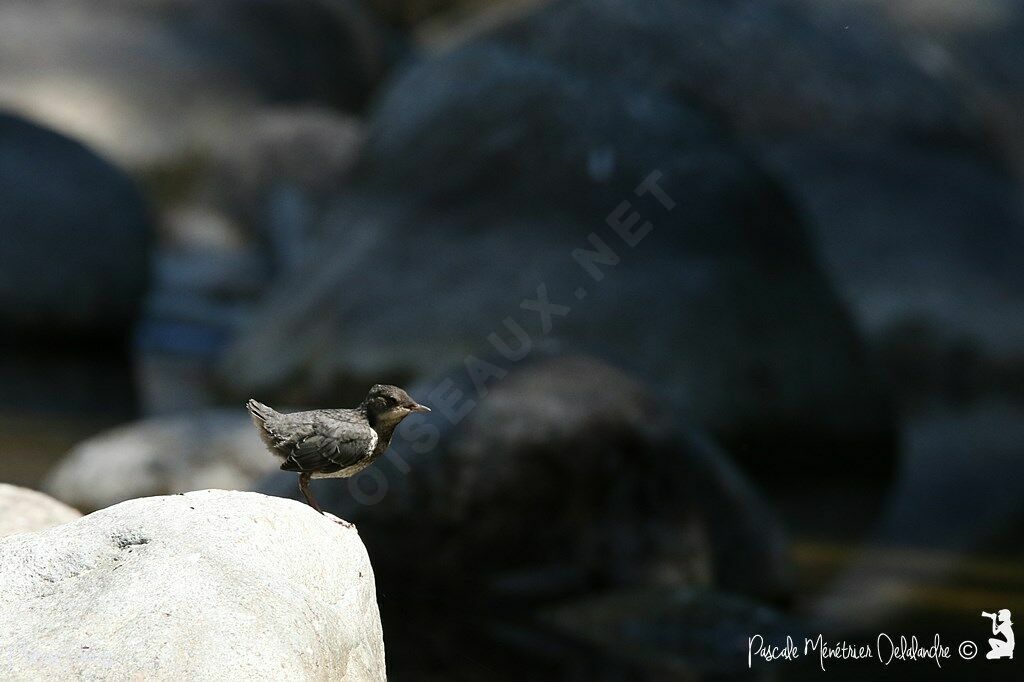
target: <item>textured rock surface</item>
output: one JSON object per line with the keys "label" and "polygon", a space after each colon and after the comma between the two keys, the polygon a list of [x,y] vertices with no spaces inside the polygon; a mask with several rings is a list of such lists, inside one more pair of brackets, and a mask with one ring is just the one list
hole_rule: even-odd
{"label": "textured rock surface", "polygon": [[38,531],[79,518],[81,514],[76,510],[40,492],[8,484],[0,483],[0,537],[16,533]]}
{"label": "textured rock surface", "polygon": [[76,446],[48,475],[44,487],[50,494],[81,509],[90,511],[138,497],[176,493],[208,488],[247,489],[279,465],[266,451],[243,409],[217,410],[165,417],[156,417],[112,429],[91,438]]}
{"label": "textured rock surface", "polygon": [[133,500],[46,531],[0,540],[0,665],[6,677],[18,679],[267,679],[385,680],[384,651],[372,569],[358,533],[319,515],[305,505],[250,493],[201,490],[184,495]]}

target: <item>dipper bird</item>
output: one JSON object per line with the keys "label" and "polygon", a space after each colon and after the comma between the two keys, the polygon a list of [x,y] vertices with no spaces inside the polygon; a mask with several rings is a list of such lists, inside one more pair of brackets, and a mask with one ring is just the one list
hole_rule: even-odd
{"label": "dipper bird", "polygon": [[325,409],[283,414],[251,398],[246,404],[261,437],[271,453],[284,459],[280,469],[299,473],[299,488],[309,505],[323,515],[308,486],[311,478],[348,478],[365,468],[388,449],[395,427],[412,412],[427,413],[430,409],[417,403],[403,390],[395,386],[378,384],[373,386],[361,404],[353,409]]}

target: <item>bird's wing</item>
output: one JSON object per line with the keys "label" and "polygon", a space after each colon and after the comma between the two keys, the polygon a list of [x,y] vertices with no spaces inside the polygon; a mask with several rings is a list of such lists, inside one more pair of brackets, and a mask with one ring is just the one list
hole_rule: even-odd
{"label": "bird's wing", "polygon": [[350,419],[318,416],[298,428],[280,447],[287,455],[281,468],[290,471],[312,471],[331,473],[355,464],[367,457],[376,445],[377,434],[366,422],[354,417]]}

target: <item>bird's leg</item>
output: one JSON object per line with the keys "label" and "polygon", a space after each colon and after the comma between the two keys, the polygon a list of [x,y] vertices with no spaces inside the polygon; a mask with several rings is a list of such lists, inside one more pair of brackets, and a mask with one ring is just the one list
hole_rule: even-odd
{"label": "bird's leg", "polygon": [[[308,504],[314,509],[322,515],[325,515],[323,511],[319,506],[312,494],[309,488],[309,483],[312,472],[302,472],[299,477],[299,487]],[[341,519],[335,518],[335,521],[347,528],[354,527],[351,523]]]}
{"label": "bird's leg", "polygon": [[301,472],[299,478],[299,488],[308,504],[314,509],[321,514],[325,514],[320,507],[313,496],[311,491],[308,486],[311,476],[311,472]]}

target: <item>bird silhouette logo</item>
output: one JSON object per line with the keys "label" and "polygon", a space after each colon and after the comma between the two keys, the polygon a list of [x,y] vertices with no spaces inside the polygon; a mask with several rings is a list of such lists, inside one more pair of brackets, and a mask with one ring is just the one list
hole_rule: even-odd
{"label": "bird silhouette logo", "polygon": [[987,659],[1013,658],[1015,643],[1010,610],[1002,609],[996,613],[982,612],[982,616],[992,620],[992,633],[995,637],[988,639],[991,649],[986,655]]}

